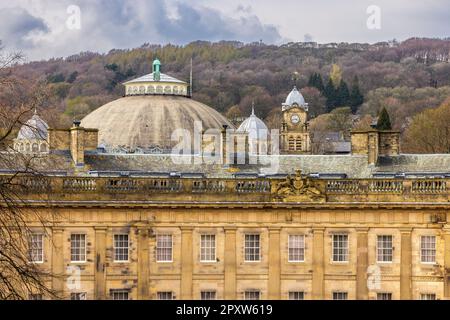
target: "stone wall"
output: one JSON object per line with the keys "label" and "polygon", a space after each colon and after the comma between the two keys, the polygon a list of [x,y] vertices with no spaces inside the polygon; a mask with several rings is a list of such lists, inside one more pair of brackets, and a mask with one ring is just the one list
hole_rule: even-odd
{"label": "stone wall", "polygon": [[[53,287],[63,289],[63,297],[68,298],[71,292],[86,292],[89,299],[108,298],[111,289],[129,289],[131,299],[156,299],[158,292],[171,291],[176,299],[199,299],[201,291],[215,291],[217,299],[223,299],[227,290],[233,289],[235,299],[243,299],[246,290],[259,290],[262,299],[287,299],[290,291],[304,292],[306,299],[331,299],[334,292],[347,292],[349,299],[376,299],[377,293],[392,293],[394,299],[404,298],[405,291],[412,299],[418,299],[423,293],[433,293],[440,299],[446,299],[443,266],[449,266],[450,262],[445,256],[445,250],[450,244],[450,231],[445,224],[430,224],[427,217],[435,211],[424,209],[412,211],[403,209],[381,210],[366,209],[362,207],[358,210],[294,209],[207,209],[199,210],[194,208],[176,209],[144,209],[108,208],[41,210],[42,215],[56,214],[58,227],[48,229],[48,235],[45,240],[45,263],[40,267],[55,272],[62,271],[64,277],[53,279]],[[70,236],[73,232],[87,234],[87,263],[70,263]],[[173,262],[161,263],[156,262],[156,236],[160,233],[173,235]],[[349,235],[349,258],[347,262],[332,262],[332,236],[335,232]],[[113,234],[129,234],[130,243],[129,262],[117,263],[113,261]],[[199,260],[200,234],[215,234],[217,262],[204,263]],[[377,235],[393,235],[393,263],[380,263],[376,261]],[[288,262],[288,235],[305,235],[305,258],[303,262]],[[247,233],[260,235],[261,260],[257,262],[246,262],[244,258],[244,238]],[[420,261],[420,238],[424,235],[436,235],[436,263],[425,264]],[[71,275],[71,267],[80,268],[80,288],[70,288],[68,280]],[[374,267],[380,270],[380,281],[374,288],[368,287],[367,280]],[[409,231],[411,251],[403,252],[404,233]],[[105,247],[97,246],[100,225],[105,231]],[[230,247],[226,241],[226,230],[235,230],[235,240]],[[148,230],[149,238],[139,245],[138,230]],[[104,255],[104,277],[97,258]],[[361,254],[367,254],[367,261],[360,262]],[[32,230],[41,230],[37,221]],[[411,276],[405,279],[405,273],[410,268]],[[402,279],[411,285],[402,288]],[[367,244],[358,241],[367,237]],[[225,253],[226,246],[234,249]],[[144,285],[143,295],[138,289]],[[229,264],[231,258],[235,259],[235,263]],[[183,252],[183,248],[192,248]],[[148,268],[147,273],[141,268]]]}

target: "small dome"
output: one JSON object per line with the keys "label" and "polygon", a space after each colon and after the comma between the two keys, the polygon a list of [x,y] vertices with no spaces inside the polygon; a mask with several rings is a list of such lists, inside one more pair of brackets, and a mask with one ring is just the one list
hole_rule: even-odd
{"label": "small dome", "polygon": [[47,140],[48,132],[49,127],[47,123],[38,116],[36,111],[32,118],[27,121],[21,128],[16,139],[21,140]]}
{"label": "small dome", "polygon": [[291,107],[296,106],[303,107],[307,112],[308,106],[308,105],[305,101],[304,97],[302,95],[295,86],[292,91],[289,94],[286,100],[286,101],[283,105],[283,110],[289,109]]}
{"label": "small dome", "polygon": [[253,108],[251,116],[244,121],[237,130],[238,133],[248,133],[249,135],[249,139],[266,140],[269,132],[268,128],[264,122],[255,115],[254,109]]}

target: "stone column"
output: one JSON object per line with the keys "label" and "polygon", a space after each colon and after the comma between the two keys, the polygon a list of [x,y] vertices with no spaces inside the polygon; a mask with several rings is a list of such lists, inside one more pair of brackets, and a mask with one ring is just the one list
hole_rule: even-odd
{"label": "stone column", "polygon": [[445,253],[444,256],[444,297],[446,300],[450,300],[450,228],[446,228],[443,230],[444,246]]}
{"label": "stone column", "polygon": [[412,300],[412,243],[411,239],[412,229],[410,228],[401,228],[401,257],[400,280],[400,300]]}
{"label": "stone column", "polygon": [[149,253],[149,240],[148,235],[149,231],[148,227],[138,227],[138,300],[150,300],[149,283],[149,273],[150,275],[149,266],[150,262]]}
{"label": "stone column", "polygon": [[63,300],[65,276],[64,263],[64,259],[63,242],[64,244],[63,235],[63,228],[52,228],[52,243],[53,241],[52,250],[52,268],[53,272],[52,283],[52,289],[58,297]]}
{"label": "stone column", "polygon": [[181,244],[181,300],[192,300],[193,288],[193,227],[182,227],[181,230],[182,235]]}
{"label": "stone column", "polygon": [[357,300],[368,300],[367,274],[368,264],[368,228],[356,228],[357,236],[357,258],[356,291],[356,296]]}
{"label": "stone column", "polygon": [[236,254],[236,228],[232,227],[226,227],[225,230],[225,241],[224,264],[224,275],[225,273],[224,282],[224,300],[236,300],[236,290],[237,292],[236,283],[236,267],[237,263]]}
{"label": "stone column", "polygon": [[269,271],[268,290],[269,300],[281,300],[281,263],[280,232],[281,228],[270,228],[269,231]]}
{"label": "stone column", "polygon": [[313,267],[312,290],[312,296],[313,300],[324,300],[324,234],[325,228],[313,228]]}
{"label": "stone column", "polygon": [[107,227],[96,227],[95,230],[95,284],[95,299],[99,300],[103,300],[107,299],[106,294],[106,239]]}

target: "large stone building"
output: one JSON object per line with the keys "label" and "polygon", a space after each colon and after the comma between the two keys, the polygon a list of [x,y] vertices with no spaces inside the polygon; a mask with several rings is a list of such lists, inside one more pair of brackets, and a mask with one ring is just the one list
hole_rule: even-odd
{"label": "large stone building", "polygon": [[[401,155],[398,132],[373,131],[353,133],[351,155],[308,155],[309,139],[306,123],[307,104],[295,88],[283,107],[284,117],[280,136],[281,154],[257,155],[259,161],[251,162],[251,128],[264,128],[253,113],[247,123],[236,131],[227,120],[211,108],[191,99],[188,84],[160,73],[160,64],[155,62],[154,73],[126,84],[126,96],[100,108],[67,130],[47,129],[46,125],[39,125],[48,147],[34,152],[31,164],[41,175],[20,174],[14,178],[23,204],[30,214],[31,238],[31,260],[54,276],[47,278],[49,286],[65,299],[450,299],[450,155]],[[194,134],[196,121],[203,122],[203,129],[215,129],[220,133],[215,141],[219,155],[203,151],[206,144],[202,139],[200,153],[184,154],[168,154],[167,150],[173,147],[172,132],[179,128]],[[4,156],[15,158],[16,168],[3,168],[0,178],[3,182],[19,170],[25,169],[27,154],[18,152]],[[242,163],[230,156],[238,153],[246,155]],[[235,146],[241,137],[245,143],[243,150]],[[38,291],[32,298],[41,298]],[[34,219],[38,212],[41,220]]]}

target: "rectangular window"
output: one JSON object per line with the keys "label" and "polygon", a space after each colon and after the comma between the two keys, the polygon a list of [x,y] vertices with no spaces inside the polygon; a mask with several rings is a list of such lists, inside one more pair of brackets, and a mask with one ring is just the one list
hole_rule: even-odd
{"label": "rectangular window", "polygon": [[156,256],[157,262],[172,262],[173,257],[172,256],[173,246],[172,235],[157,235],[157,241]]}
{"label": "rectangular window", "polygon": [[289,300],[304,300],[304,292],[289,292]]}
{"label": "rectangular window", "polygon": [[435,263],[436,259],[436,237],[434,236],[422,236],[421,239],[421,262],[424,263]]}
{"label": "rectangular window", "polygon": [[33,301],[43,300],[43,295],[41,294],[30,294],[29,296],[29,300],[35,300]]}
{"label": "rectangular window", "polygon": [[304,262],[305,258],[305,236],[303,235],[289,235],[288,246],[289,257],[288,260],[290,262]]}
{"label": "rectangular window", "polygon": [[436,300],[436,294],[433,294],[428,293],[424,294],[421,294],[421,300]]}
{"label": "rectangular window", "polygon": [[392,293],[377,293],[377,300],[392,300]]}
{"label": "rectangular window", "polygon": [[256,262],[260,261],[260,235],[258,234],[246,234],[245,237],[245,261],[248,262]]}
{"label": "rectangular window", "polygon": [[260,300],[260,291],[252,290],[248,291],[245,291],[244,298],[246,300]]}
{"label": "rectangular window", "polygon": [[346,292],[333,292],[333,300],[348,300],[348,293]]}
{"label": "rectangular window", "polygon": [[127,290],[115,290],[115,289],[110,291],[112,300],[129,300],[129,291]]}
{"label": "rectangular window", "polygon": [[29,256],[30,262],[37,263],[42,263],[44,262],[44,258],[43,243],[44,235],[40,233],[32,233],[29,238]]}
{"label": "rectangular window", "polygon": [[201,262],[216,262],[216,240],[215,235],[201,235],[201,253],[200,258]]}
{"label": "rectangular window", "polygon": [[129,260],[129,238],[128,234],[118,234],[114,235],[114,261],[117,262],[128,262]]}
{"label": "rectangular window", "polygon": [[381,263],[392,262],[393,260],[393,237],[389,235],[382,235],[377,237],[377,261]]}
{"label": "rectangular window", "polygon": [[83,292],[81,293],[71,293],[71,300],[87,300],[87,293]]}
{"label": "rectangular window", "polygon": [[157,300],[174,300],[173,292],[157,292]]}
{"label": "rectangular window", "polygon": [[348,262],[348,235],[346,234],[334,234],[333,237],[333,252],[332,256],[333,262]]}
{"label": "rectangular window", "polygon": [[71,237],[71,262],[86,262],[86,235],[84,234],[72,234]]}
{"label": "rectangular window", "polygon": [[216,292],[214,291],[202,291],[201,294],[201,300],[216,300]]}

